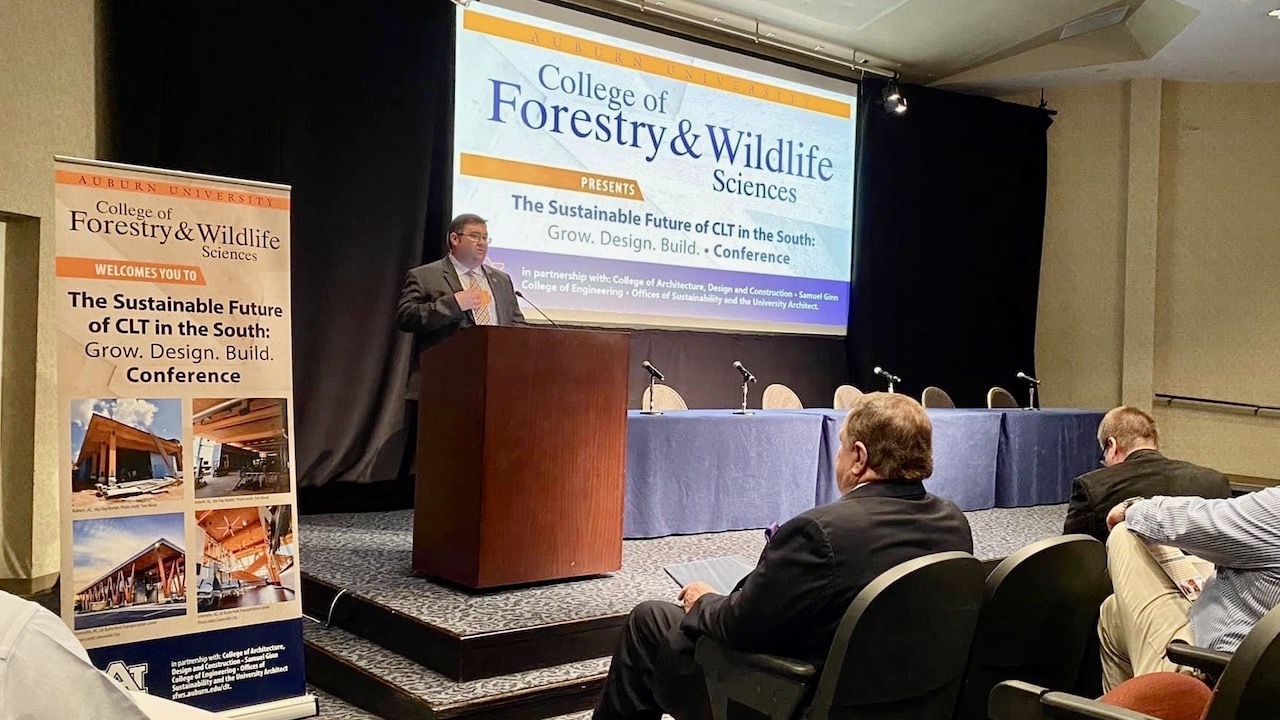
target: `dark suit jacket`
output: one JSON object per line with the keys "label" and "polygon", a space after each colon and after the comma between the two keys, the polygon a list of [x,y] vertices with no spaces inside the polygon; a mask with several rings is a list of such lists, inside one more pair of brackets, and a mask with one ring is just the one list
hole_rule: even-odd
{"label": "dark suit jacket", "polygon": [[[418,358],[422,352],[443,341],[461,328],[475,325],[473,311],[462,311],[453,295],[463,288],[450,256],[446,256],[440,260],[408,270],[397,311],[397,326],[401,331],[415,333],[415,351],[407,392],[407,399],[416,401],[418,397]],[[519,307],[512,280],[508,274],[485,264],[482,268],[490,285],[496,309],[496,325],[525,324],[525,319]]]}
{"label": "dark suit jacket", "polygon": [[824,662],[839,623],[855,596],[880,574],[908,560],[935,553],[953,551],[973,552],[972,536],[966,517],[949,501],[929,495],[920,482],[877,482],[862,486],[833,503],[810,510],[785,523],[767,545],[756,567],[729,596],[706,595],[699,599],[681,623],[687,636],[709,635],[738,650],[775,654],[816,663]]}
{"label": "dark suit jacket", "polygon": [[1138,450],[1129,455],[1122,463],[1089,472],[1074,480],[1067,516],[1064,525],[1064,534],[1081,533],[1091,535],[1105,543],[1107,539],[1106,515],[1117,504],[1132,497],[1175,496],[1197,496],[1207,498],[1231,498],[1230,482],[1218,471],[1181,461],[1168,459],[1156,450]]}

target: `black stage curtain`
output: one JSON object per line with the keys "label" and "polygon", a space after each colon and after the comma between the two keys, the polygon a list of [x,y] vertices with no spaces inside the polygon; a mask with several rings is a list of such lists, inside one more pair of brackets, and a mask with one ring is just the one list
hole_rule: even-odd
{"label": "black stage curtain", "polygon": [[1034,375],[1035,327],[1046,193],[1048,113],[1034,108],[920,87],[904,87],[910,110],[904,116],[886,114],[882,101],[883,81],[867,78],[860,89],[860,140],[857,175],[855,233],[855,285],[847,344],[850,372],[862,389],[883,389],[885,382],[871,373],[877,364],[905,378],[898,390],[918,396],[927,385],[942,387],[960,407],[985,407],[985,392],[994,384],[1020,392],[1019,370]]}
{"label": "black stage curtain", "polygon": [[742,362],[759,380],[749,388],[749,406],[759,408],[763,390],[768,384],[781,383],[795,391],[806,407],[831,407],[835,389],[847,376],[844,342],[838,338],[750,335],[684,331],[643,330],[633,334],[629,400],[631,408],[639,408],[642,394],[650,379],[640,363],[648,359],[666,375],[666,382],[682,396],[691,408],[736,408],[741,402],[741,377],[731,364],[736,360]]}
{"label": "black stage curtain", "polygon": [[[404,390],[410,362],[410,338],[394,330],[395,309],[406,269],[442,256],[451,158],[453,4],[412,0],[320,5],[293,0],[286,2],[169,3],[158,0],[108,0],[103,11],[104,158],[118,161],[292,184],[295,460],[302,509],[409,506],[413,494],[406,478],[395,482],[403,451]],[[329,483],[342,487],[334,493],[314,492]],[[351,484],[385,481],[353,490]]]}

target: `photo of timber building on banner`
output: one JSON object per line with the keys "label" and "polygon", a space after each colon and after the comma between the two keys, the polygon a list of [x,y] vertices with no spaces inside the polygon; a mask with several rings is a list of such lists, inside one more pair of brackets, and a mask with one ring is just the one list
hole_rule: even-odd
{"label": "photo of timber building on banner", "polygon": [[180,440],[162,438],[146,430],[130,426],[117,420],[95,413],[91,418],[74,464],[72,483],[72,492],[90,494],[97,497],[97,505],[109,505],[111,501],[163,495],[171,500],[174,488],[182,483],[182,446]]}
{"label": "photo of timber building on banner", "polygon": [[75,630],[81,630],[184,616],[187,612],[187,583],[184,518],[181,513],[89,519],[74,522],[73,541],[75,598],[74,602]]}

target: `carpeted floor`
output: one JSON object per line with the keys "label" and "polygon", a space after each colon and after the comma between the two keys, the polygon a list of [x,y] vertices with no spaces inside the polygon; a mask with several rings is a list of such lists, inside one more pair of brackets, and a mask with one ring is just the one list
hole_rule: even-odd
{"label": "carpeted floor", "polygon": [[[302,569],[309,575],[436,626],[464,636],[624,613],[640,601],[654,599],[674,599],[678,588],[662,569],[666,565],[734,554],[757,557],[765,544],[762,531],[754,530],[624,541],[622,570],[609,576],[506,591],[471,593],[439,585],[413,575],[410,568],[412,512],[401,512],[304,516],[301,521]],[[1011,509],[997,509],[968,513],[975,540],[975,555],[981,559],[999,558],[1035,540],[1060,534],[1065,508],[1061,505]]]}

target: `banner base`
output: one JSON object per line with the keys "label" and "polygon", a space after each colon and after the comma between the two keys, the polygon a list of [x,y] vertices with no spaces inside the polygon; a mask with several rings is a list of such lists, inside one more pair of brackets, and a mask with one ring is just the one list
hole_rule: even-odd
{"label": "banner base", "polygon": [[318,715],[318,702],[316,696],[308,694],[303,696],[238,708],[220,713],[221,716],[233,720],[295,720],[312,717]]}

